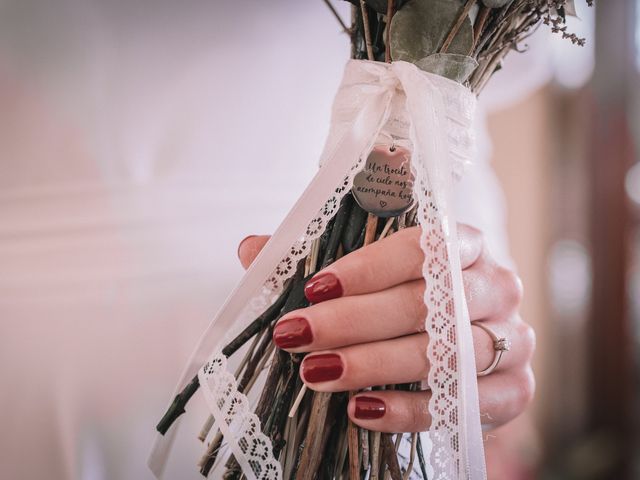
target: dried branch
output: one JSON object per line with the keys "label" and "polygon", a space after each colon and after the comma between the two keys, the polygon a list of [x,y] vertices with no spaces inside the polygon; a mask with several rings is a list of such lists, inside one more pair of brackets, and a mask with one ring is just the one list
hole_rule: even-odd
{"label": "dried branch", "polygon": [[391,63],[392,59],[391,60],[390,45],[390,27],[392,19],[394,14],[395,6],[395,0],[387,0],[386,29],[385,52],[385,62]]}
{"label": "dried branch", "polygon": [[368,60],[375,60],[373,52],[373,48],[372,44],[370,28],[368,12],[366,4],[364,0],[360,0],[360,5],[363,24],[364,34],[367,53]]}
{"label": "dried branch", "polygon": [[344,22],[335,8],[330,2],[329,0],[323,0],[332,13],[339,23],[343,30],[343,32],[350,35],[351,33],[350,29],[347,26],[345,22]]}
{"label": "dried branch", "polygon": [[469,12],[475,3],[476,0],[467,0],[453,26],[449,32],[443,43],[442,47],[439,49],[440,53],[446,53],[465,20],[467,20]]}

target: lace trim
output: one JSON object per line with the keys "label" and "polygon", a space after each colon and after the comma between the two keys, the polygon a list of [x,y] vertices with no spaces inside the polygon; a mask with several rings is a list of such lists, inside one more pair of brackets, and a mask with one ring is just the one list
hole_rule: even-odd
{"label": "lace trim", "polygon": [[[259,420],[252,410],[247,396],[238,391],[235,377],[227,370],[227,359],[219,352],[215,352],[199,372],[201,388],[218,426],[226,438],[236,438],[235,442],[229,442],[233,448],[236,441],[242,451],[233,452],[246,473],[249,468],[257,480],[278,480],[282,478],[280,463],[273,457],[271,440],[261,432]],[[295,272],[296,264],[309,254],[313,242],[322,235],[328,223],[337,213],[343,197],[351,190],[355,176],[363,166],[364,161],[362,156],[351,168],[341,184],[306,228],[304,235],[289,249],[288,253],[280,262],[263,287],[262,294],[255,296],[241,316],[245,319],[253,319],[271,305],[284,289],[284,284]],[[246,322],[240,321],[239,324],[244,326]]]}
{"label": "lace trim", "polygon": [[[460,381],[457,355],[456,316],[445,224],[431,191],[425,161],[414,154],[413,168],[416,180],[414,188],[421,214],[417,216],[422,229],[421,246],[425,254],[423,273],[427,287],[423,298],[429,311],[425,326],[430,338],[427,354],[431,364],[428,380],[432,392],[429,408],[433,420],[429,435],[432,441],[431,462],[437,475],[433,480],[457,480],[461,461],[460,440],[458,430]],[[199,373],[202,389],[218,425],[233,448],[241,450],[233,452],[246,473],[258,480],[279,480],[282,474],[280,464],[273,456],[270,439],[261,432],[259,421],[251,410],[250,403],[245,395],[237,391],[235,377],[226,369],[226,359],[218,352],[213,354]],[[241,329],[272,304],[283,290],[285,282],[293,275],[298,262],[309,254],[313,241],[321,236],[329,222],[337,212],[343,197],[352,187],[354,177],[364,164],[364,156],[356,160],[342,182],[274,270],[272,274],[238,318],[232,330]],[[451,175],[460,176],[470,158],[473,142],[467,96],[461,100],[458,89],[439,84],[447,110],[447,139],[446,152]],[[404,120],[392,117],[388,124],[398,125]],[[229,337],[236,332],[229,332]]]}
{"label": "lace trim", "polygon": [[425,281],[424,301],[428,308],[425,329],[429,336],[427,355],[430,361],[428,380],[432,395],[428,407],[431,418],[430,436],[432,443],[431,462],[436,475],[433,480],[457,479],[461,456],[458,430],[450,427],[459,423],[458,401],[460,385],[457,352],[456,315],[454,304],[454,294],[446,239],[438,208],[431,192],[427,187],[428,183],[424,174],[419,174],[418,179],[420,193],[418,201],[423,216],[421,240],[421,246],[425,254],[425,262],[423,266],[423,274]]}
{"label": "lace trim", "polygon": [[257,416],[251,412],[249,402],[246,396],[238,392],[236,379],[227,369],[227,359],[221,354],[216,354],[200,370],[198,375],[206,401],[216,421],[218,426],[225,436],[233,434],[239,441],[235,442],[230,442],[231,448],[245,475],[251,480],[279,480],[283,477],[280,463],[273,457],[271,440],[261,432],[260,422]]}

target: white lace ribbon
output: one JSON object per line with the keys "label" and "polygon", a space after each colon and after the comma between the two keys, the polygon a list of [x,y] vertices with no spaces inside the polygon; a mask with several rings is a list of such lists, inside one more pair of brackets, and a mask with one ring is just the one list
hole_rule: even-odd
{"label": "white lace ribbon", "polygon": [[[433,444],[429,460],[434,472],[432,480],[485,479],[485,471],[472,340],[461,275],[455,220],[451,207],[452,178],[473,155],[471,123],[476,99],[466,88],[445,78],[424,72],[408,62],[386,63],[352,60],[347,63],[344,77],[333,106],[332,124],[317,174],[205,331],[185,368],[172,399],[197,372],[208,407],[249,480],[282,479],[280,465],[273,456],[269,440],[261,431],[247,398],[237,391],[235,380],[228,370],[220,349],[274,301],[294,272],[297,262],[308,254],[312,242],[322,234],[328,221],[336,214],[341,198],[350,190],[354,177],[382,130],[407,129],[413,147],[412,166],[416,179],[414,190],[419,206],[418,220],[422,228],[421,244],[425,254],[423,272],[427,285],[424,298],[429,312],[424,324],[431,340],[427,351],[430,367],[428,384],[432,392],[429,408],[432,418],[430,434]],[[158,435],[149,459],[149,467],[160,477],[170,451],[172,440],[179,423],[179,419],[165,436]]]}

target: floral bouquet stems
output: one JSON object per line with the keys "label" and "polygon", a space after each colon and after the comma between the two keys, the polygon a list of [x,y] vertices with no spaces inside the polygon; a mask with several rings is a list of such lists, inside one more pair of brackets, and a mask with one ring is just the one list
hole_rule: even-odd
{"label": "floral bouquet stems", "polygon": [[[342,200],[339,208],[322,235],[314,242],[308,256],[299,263],[278,299],[223,348],[222,353],[227,359],[242,349],[244,354],[235,371],[238,391],[246,395],[259,383],[258,379],[266,370],[266,376],[254,410],[263,432],[271,441],[274,457],[280,462],[284,479],[358,479],[362,478],[404,480],[414,471],[427,478],[427,461],[421,436],[416,434],[387,434],[367,431],[349,422],[345,408],[353,392],[327,393],[308,391],[300,380],[299,369],[303,355],[287,353],[276,348],[272,341],[272,330],[277,320],[288,312],[309,306],[303,291],[306,281],[317,271],[329,265],[340,257],[406,227],[416,225],[416,206],[394,216],[379,216],[362,208],[350,192]],[[578,45],[585,41],[566,31],[565,16],[575,12],[572,0],[353,0],[351,28],[347,28],[329,2],[325,0],[333,13],[350,34],[353,58],[384,62],[401,60],[413,63],[423,70],[456,80],[478,94],[501,65],[501,61],[509,51],[516,50],[539,23],[550,25],[551,29]],[[216,466],[225,480],[246,478],[234,455],[228,455],[224,466],[218,465],[225,438],[210,416],[204,423],[198,438],[207,443],[198,467],[205,478]],[[177,396],[156,427],[164,436],[201,385],[196,375]],[[399,460],[398,447],[405,435],[410,447],[407,459]],[[418,383],[375,387],[404,390],[420,389]]]}

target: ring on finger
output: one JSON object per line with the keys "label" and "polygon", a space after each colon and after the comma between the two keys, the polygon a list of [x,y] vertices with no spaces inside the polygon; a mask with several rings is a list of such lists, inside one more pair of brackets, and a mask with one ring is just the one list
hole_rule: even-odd
{"label": "ring on finger", "polygon": [[490,336],[493,341],[493,345],[494,355],[492,363],[485,369],[477,373],[478,377],[486,376],[493,372],[497,367],[504,353],[510,350],[511,346],[511,342],[505,337],[498,337],[494,331],[480,321],[472,322],[472,324],[477,326],[486,332]]}

